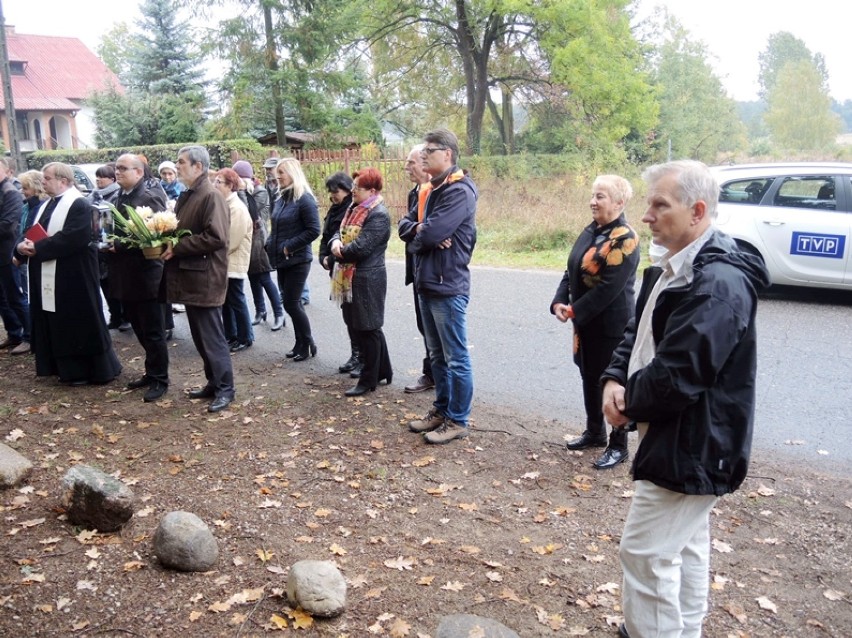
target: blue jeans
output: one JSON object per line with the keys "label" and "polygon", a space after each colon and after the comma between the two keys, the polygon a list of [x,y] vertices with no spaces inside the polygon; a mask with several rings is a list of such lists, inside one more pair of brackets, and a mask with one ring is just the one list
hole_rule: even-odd
{"label": "blue jeans", "polygon": [[5,302],[0,307],[0,314],[10,339],[29,342],[30,338],[30,321],[29,304],[20,287],[20,281],[16,266],[11,263],[0,266],[0,284]]}
{"label": "blue jeans", "polygon": [[228,278],[228,283],[225,303],[222,308],[224,329],[226,340],[235,340],[241,343],[253,343],[254,337],[251,319],[246,302],[243,287],[244,279]]}
{"label": "blue jeans", "polygon": [[269,298],[275,318],[283,316],[284,312],[280,292],[277,285],[272,279],[270,271],[261,273],[249,274],[249,280],[256,313],[265,314],[267,310],[263,294],[264,290]]}
{"label": "blue jeans", "polygon": [[466,313],[469,297],[465,295],[446,297],[439,297],[420,294],[419,301],[426,342],[429,353],[436,393],[434,407],[438,413],[458,424],[467,427],[473,398],[473,375],[466,334]]}

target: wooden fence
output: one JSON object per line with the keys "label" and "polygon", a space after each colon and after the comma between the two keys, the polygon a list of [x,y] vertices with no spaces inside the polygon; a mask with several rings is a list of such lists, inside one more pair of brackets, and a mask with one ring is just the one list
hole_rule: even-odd
{"label": "wooden fence", "polygon": [[293,155],[299,160],[310,184],[319,199],[322,217],[324,204],[328,202],[325,180],[335,172],[341,171],[349,175],[359,169],[369,167],[377,168],[383,176],[383,189],[381,194],[393,220],[399,220],[407,211],[407,196],[412,186],[404,169],[407,154],[403,148],[395,147],[379,153],[374,150],[351,149],[335,150],[317,149],[294,151]]}

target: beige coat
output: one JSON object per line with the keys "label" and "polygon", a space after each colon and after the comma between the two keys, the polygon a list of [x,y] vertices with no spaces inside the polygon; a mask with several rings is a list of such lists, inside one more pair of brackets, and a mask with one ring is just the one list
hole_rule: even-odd
{"label": "beige coat", "polygon": [[226,199],[230,214],[230,225],[228,263],[228,277],[234,279],[246,279],[250,263],[253,229],[253,224],[248,209],[238,196],[236,192],[232,192]]}
{"label": "beige coat", "polygon": [[229,236],[228,232],[229,220],[228,207],[224,199],[209,182],[205,172],[188,190],[181,194],[176,206],[176,213],[179,228],[189,229],[193,234],[181,238],[173,250],[174,257],[165,263],[165,276],[167,298],[169,302],[204,307],[218,307],[223,305],[227,290],[228,254]]}

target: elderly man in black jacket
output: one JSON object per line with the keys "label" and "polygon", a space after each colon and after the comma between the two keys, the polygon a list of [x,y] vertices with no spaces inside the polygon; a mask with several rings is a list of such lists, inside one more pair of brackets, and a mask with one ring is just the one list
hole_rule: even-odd
{"label": "elderly man in black jacket", "polygon": [[[169,381],[169,361],[163,314],[158,297],[163,271],[163,262],[159,259],[145,259],[141,249],[127,247],[116,241],[108,256],[111,294],[122,303],[125,316],[130,323],[137,338],[145,351],[145,374],[127,384],[128,389],[147,388],[143,398],[147,402],[156,401],[167,392]],[[116,207],[124,216],[128,216],[126,207],[148,207],[154,212],[166,211],[167,195],[157,182],[144,180],[144,165],[140,158],[132,154],[124,154],[116,160],[116,180],[121,190],[115,202]]]}
{"label": "elderly man in black jacket", "polygon": [[648,184],[648,207],[644,217],[656,243],[668,249],[658,266],[647,269],[637,303],[637,311],[602,378],[604,415],[615,428],[636,422],[640,440],[633,466],[635,491],[621,541],[624,624],[618,629],[621,637],[670,636],[699,638],[706,613],[709,584],[709,513],[720,496],[735,491],[746,477],[752,437],[756,371],[756,342],[755,319],[758,292],[769,283],[762,259],[740,251],[732,239],[712,227],[720,188],[710,171],[700,162],[682,161],[650,167],[643,176]]}

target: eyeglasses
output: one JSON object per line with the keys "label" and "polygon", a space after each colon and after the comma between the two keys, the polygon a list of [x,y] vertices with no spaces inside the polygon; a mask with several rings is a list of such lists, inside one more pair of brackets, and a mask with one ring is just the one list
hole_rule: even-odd
{"label": "eyeglasses", "polygon": [[435,152],[437,151],[441,151],[448,150],[448,148],[446,147],[426,147],[422,150],[422,154],[426,155],[430,155]]}
{"label": "eyeglasses", "polygon": [[115,171],[118,172],[125,172],[133,169],[130,168],[132,167],[120,165],[116,165],[115,167]]}

